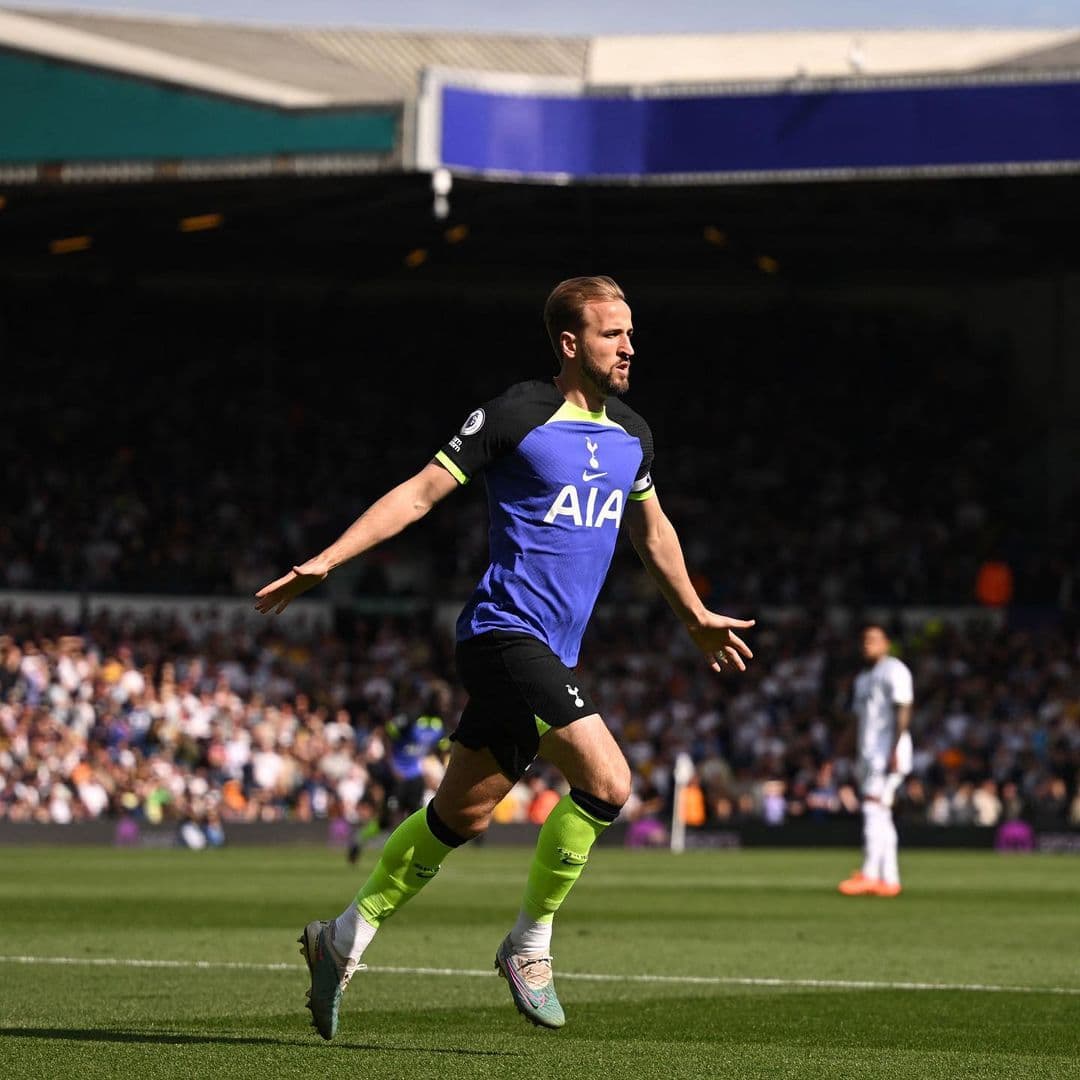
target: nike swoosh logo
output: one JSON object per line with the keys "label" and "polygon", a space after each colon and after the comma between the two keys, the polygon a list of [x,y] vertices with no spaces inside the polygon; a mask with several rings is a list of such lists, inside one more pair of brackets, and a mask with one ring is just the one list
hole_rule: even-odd
{"label": "nike swoosh logo", "polygon": [[591,482],[607,475],[607,472],[590,473],[586,471],[583,471],[582,478],[584,482]]}
{"label": "nike swoosh logo", "polygon": [[505,968],[521,993],[529,1002],[533,1007],[538,1009],[544,1006],[547,1001],[547,995],[534,992],[523,980],[514,967],[512,962],[506,961]]}

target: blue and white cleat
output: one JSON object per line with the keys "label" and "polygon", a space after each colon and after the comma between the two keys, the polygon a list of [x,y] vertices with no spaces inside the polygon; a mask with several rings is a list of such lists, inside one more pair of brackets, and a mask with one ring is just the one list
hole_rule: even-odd
{"label": "blue and white cleat", "polygon": [[334,922],[314,920],[307,925],[298,940],[311,977],[311,984],[307,994],[307,1007],[312,1015],[311,1024],[325,1040],[331,1040],[337,1032],[339,1008],[342,995],[356,970],[362,969],[365,965],[341,965],[330,948],[334,930]]}
{"label": "blue and white cleat", "polygon": [[530,956],[512,953],[511,939],[508,935],[498,949],[495,960],[495,967],[507,981],[515,1005],[519,1012],[535,1025],[555,1029],[561,1028],[565,1023],[565,1016],[556,994],[553,980],[552,957],[543,955]]}

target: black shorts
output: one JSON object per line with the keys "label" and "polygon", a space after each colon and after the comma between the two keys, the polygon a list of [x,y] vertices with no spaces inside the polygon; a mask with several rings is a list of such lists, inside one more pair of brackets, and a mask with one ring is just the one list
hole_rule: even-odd
{"label": "black shorts", "polygon": [[471,749],[489,748],[506,777],[516,782],[537,755],[540,736],[550,728],[562,727],[598,711],[579,679],[542,641],[525,633],[493,630],[459,642],[456,647],[457,672],[470,697],[452,739]]}

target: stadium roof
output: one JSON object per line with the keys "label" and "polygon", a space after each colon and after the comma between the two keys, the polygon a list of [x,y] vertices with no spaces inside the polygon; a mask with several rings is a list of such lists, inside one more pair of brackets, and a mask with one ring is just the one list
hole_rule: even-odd
{"label": "stadium roof", "polygon": [[585,76],[587,39],[534,36],[447,34],[327,29],[274,28],[174,18],[145,19],[81,12],[21,12],[0,10],[0,46],[32,51],[95,66],[258,101],[289,106],[402,103],[416,96],[421,71],[427,66],[453,66],[485,71],[511,71],[525,74]]}
{"label": "stadium roof", "polygon": [[851,31],[693,35],[612,36],[596,38],[590,43],[588,81],[593,85],[686,83],[803,78],[874,77],[902,75],[975,73],[990,67],[1001,69],[1023,64],[1031,53],[1050,56],[1057,50],[1080,41],[1078,31],[972,29],[968,30]]}
{"label": "stadium roof", "polygon": [[575,181],[748,182],[763,178],[849,178],[854,175],[944,175],[1080,168],[1080,30],[933,30],[573,37],[264,27],[191,19],[0,9],[0,96],[17,106],[0,112],[0,183],[99,181],[384,171],[445,165],[459,174],[560,183]]}
{"label": "stadium roof", "polygon": [[294,107],[407,102],[416,97],[422,70],[431,67],[573,77],[592,87],[814,78],[861,77],[1080,67],[1080,30],[989,29],[653,35],[607,35],[592,37],[392,31],[338,28],[264,27],[177,17],[143,18],[78,11],[0,10],[0,45],[251,100]]}

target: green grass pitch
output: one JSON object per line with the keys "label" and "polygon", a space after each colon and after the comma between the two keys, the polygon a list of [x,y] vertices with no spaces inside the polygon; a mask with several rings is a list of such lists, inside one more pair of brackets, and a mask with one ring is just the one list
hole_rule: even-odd
{"label": "green grass pitch", "polygon": [[[366,957],[373,970],[357,975],[344,1000],[340,1033],[331,1045],[314,1035],[303,1007],[306,978],[294,939],[307,919],[338,913],[361,879],[335,851],[299,847],[205,852],[37,848],[0,850],[0,1074],[7,1080],[29,1077],[417,1078],[802,1078],[1080,1078],[1080,863],[1068,857],[902,852],[906,893],[897,900],[840,897],[834,886],[854,865],[854,852],[812,851],[670,854],[599,848],[555,925],[556,974],[569,1025],[559,1033],[534,1029],[515,1013],[505,987],[490,969],[495,948],[515,914],[530,854],[526,849],[468,848],[450,858],[435,882],[383,930]],[[852,981],[923,986],[861,988],[837,985]],[[392,969],[418,967],[447,969],[426,975]],[[75,963],[26,961],[70,957]]]}

